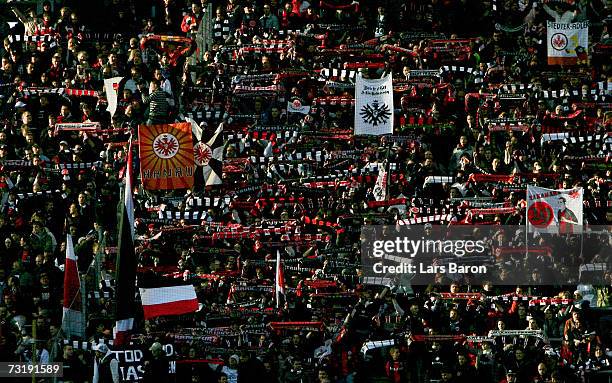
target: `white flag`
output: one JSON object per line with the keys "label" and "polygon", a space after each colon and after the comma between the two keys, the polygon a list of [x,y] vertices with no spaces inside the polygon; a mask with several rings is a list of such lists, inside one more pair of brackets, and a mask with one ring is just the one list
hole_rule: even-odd
{"label": "white flag", "polygon": [[386,199],[386,194],[388,178],[388,174],[386,170],[386,166],[381,164],[379,166],[379,173],[375,185],[373,189],[373,193],[376,201],[382,201]]}
{"label": "white flag", "polygon": [[281,299],[281,295],[284,300],[285,296],[285,288],[284,273],[283,266],[281,262],[280,252],[277,250],[276,266],[275,287],[276,304],[277,308],[280,308],[282,304]]}
{"label": "white flag", "polygon": [[85,319],[83,314],[80,279],[78,274],[77,259],[75,254],[71,235],[68,233],[66,241],[66,258],[64,266],[64,284],[63,307],[62,329],[65,336],[70,337],[74,336],[81,338],[85,336]]}
{"label": "white flag", "polygon": [[107,110],[113,117],[117,108],[118,98],[119,84],[123,79],[123,77],[112,77],[114,78],[104,79],[104,87],[108,105]]}
{"label": "white flag", "polygon": [[287,102],[287,113],[291,113],[308,114],[310,111],[310,106],[306,105],[303,105],[301,101],[297,99],[296,100]]}
{"label": "white flag", "polygon": [[364,79],[360,73],[357,77],[355,91],[355,135],[376,135],[393,134],[394,115],[392,77],[390,74],[378,79]]}
{"label": "white flag", "polygon": [[566,23],[548,22],[547,27],[548,65],[584,65],[588,64],[588,22]]}
{"label": "white flag", "polygon": [[583,188],[557,190],[528,185],[527,192],[527,223],[529,232],[562,233],[576,233],[582,231],[583,213]]}

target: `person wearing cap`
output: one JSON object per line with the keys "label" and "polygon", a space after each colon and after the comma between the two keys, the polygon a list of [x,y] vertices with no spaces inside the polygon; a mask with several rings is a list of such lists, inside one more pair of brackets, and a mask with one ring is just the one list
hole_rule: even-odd
{"label": "person wearing cap", "polygon": [[143,382],[163,382],[168,381],[169,369],[169,362],[163,349],[162,343],[155,342],[149,347],[150,356],[145,359],[144,366],[145,374],[144,372]]}
{"label": "person wearing cap", "polygon": [[92,383],[120,383],[119,365],[118,361],[114,358],[113,354],[106,344],[101,343],[94,346],[93,349],[95,351],[94,366],[94,372],[92,380]]}
{"label": "person wearing cap", "polygon": [[67,141],[63,140],[59,142],[58,158],[59,156],[60,161],[65,163],[67,162],[71,162],[72,160],[72,154]]}
{"label": "person wearing cap", "polygon": [[501,383],[516,383],[518,382],[517,377],[517,375],[514,370],[508,369],[506,372],[505,378],[504,378],[498,382]]}

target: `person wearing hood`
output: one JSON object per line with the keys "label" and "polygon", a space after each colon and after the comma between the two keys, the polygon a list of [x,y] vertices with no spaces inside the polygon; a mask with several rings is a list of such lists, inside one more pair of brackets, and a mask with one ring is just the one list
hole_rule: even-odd
{"label": "person wearing hood", "polygon": [[94,371],[92,383],[119,383],[120,381],[119,366],[118,361],[114,358],[112,353],[106,344],[99,344],[94,346],[95,355],[94,364]]}
{"label": "person wearing hood", "polygon": [[238,369],[240,357],[236,354],[230,356],[229,361],[229,365],[223,366],[221,372],[225,374],[229,383],[238,383]]}

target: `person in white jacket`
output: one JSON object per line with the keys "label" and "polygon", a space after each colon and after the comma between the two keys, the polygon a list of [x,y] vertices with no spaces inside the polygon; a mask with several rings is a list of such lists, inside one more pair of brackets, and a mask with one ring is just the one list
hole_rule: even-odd
{"label": "person in white jacket", "polygon": [[557,5],[554,9],[550,8],[546,3],[542,4],[542,5],[545,12],[549,15],[554,18],[556,23],[570,23],[574,20],[575,12],[570,10],[564,11]]}
{"label": "person in white jacket", "polygon": [[112,353],[106,344],[101,343],[94,346],[93,348],[95,352],[94,367],[94,373],[92,383],[120,383],[119,366],[118,361],[114,358]]}

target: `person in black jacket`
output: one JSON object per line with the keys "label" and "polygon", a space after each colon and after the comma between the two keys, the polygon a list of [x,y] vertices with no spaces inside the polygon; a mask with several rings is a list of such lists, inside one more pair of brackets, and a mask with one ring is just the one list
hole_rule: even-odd
{"label": "person in black jacket", "polygon": [[143,382],[167,382],[169,378],[169,361],[165,354],[161,343],[155,341],[149,349],[151,352],[151,357],[144,361],[144,365],[145,373],[143,378]]}
{"label": "person in black jacket", "polygon": [[261,379],[266,373],[263,363],[257,358],[252,355],[247,351],[243,351],[240,355],[240,360],[238,370],[238,383],[252,383],[261,381]]}

